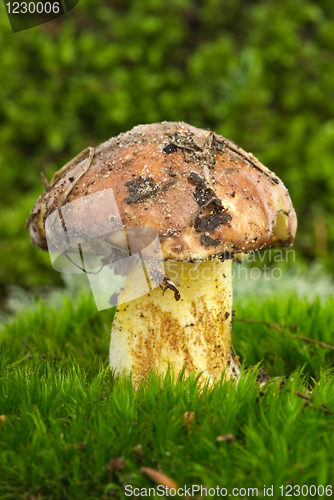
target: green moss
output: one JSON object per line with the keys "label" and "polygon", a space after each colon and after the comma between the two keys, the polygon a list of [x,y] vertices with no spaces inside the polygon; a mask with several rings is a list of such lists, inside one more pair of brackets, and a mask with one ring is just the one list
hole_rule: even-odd
{"label": "green moss", "polygon": [[[114,378],[108,367],[108,349],[113,310],[97,313],[92,298],[78,297],[75,305],[65,296],[53,306],[40,302],[3,324],[0,336],[2,347],[0,362],[0,409],[6,420],[0,431],[0,495],[2,499],[15,500],[36,497],[42,499],[92,499],[125,498],[125,486],[149,488],[157,486],[140,468],[144,466],[163,471],[180,486],[201,485],[208,487],[243,488],[259,488],[259,497],[263,496],[263,485],[274,486],[274,498],[280,498],[279,485],[331,485],[334,471],[333,447],[334,403],[333,378],[334,352],[290,337],[288,333],[301,334],[330,343],[334,325],[333,298],[324,303],[299,299],[292,293],[283,296],[271,296],[260,300],[244,297],[236,300],[237,317],[258,319],[290,326],[282,332],[256,324],[233,323],[234,347],[245,365],[239,382],[222,382],[200,390],[193,378],[173,380],[169,372],[164,381],[151,375],[149,385],[143,382],[138,391],[134,391],[129,378]],[[273,378],[262,388],[255,382],[259,367],[252,371],[246,369],[260,362]],[[110,468],[110,459],[124,457],[124,468],[120,470]],[[236,439],[231,443],[217,441],[217,437],[232,433]],[[307,395],[310,389],[310,405],[294,391]],[[184,419],[185,412],[195,412],[191,422]],[[284,376],[289,377],[283,388],[281,383]]]}

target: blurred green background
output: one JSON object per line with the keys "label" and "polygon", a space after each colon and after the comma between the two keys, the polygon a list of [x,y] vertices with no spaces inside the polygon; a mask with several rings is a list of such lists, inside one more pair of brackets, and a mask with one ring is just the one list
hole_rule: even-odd
{"label": "blurred green background", "polygon": [[295,246],[299,262],[308,264],[317,259],[333,274],[334,229],[334,0],[121,0],[100,1],[80,0],[78,6],[67,15],[39,27],[13,34],[2,2],[0,6],[1,81],[0,86],[0,304],[4,305],[9,290],[15,285],[31,290],[41,286],[62,285],[61,275],[52,269],[48,256],[32,246],[24,224],[37,197],[44,190],[40,177],[40,170],[50,179],[54,172],[88,145],[93,146],[138,124],[166,120],[181,120],[216,131],[254,154],[281,178],[289,190],[298,215],[299,225]]}

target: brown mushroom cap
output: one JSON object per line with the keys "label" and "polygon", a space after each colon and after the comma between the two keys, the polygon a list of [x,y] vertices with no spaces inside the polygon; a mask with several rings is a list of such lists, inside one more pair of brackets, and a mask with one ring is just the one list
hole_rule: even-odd
{"label": "brown mushroom cap", "polygon": [[[240,252],[247,252],[265,247],[287,247],[292,245],[297,227],[296,215],[287,190],[281,181],[252,155],[221,136],[206,130],[199,129],[182,122],[164,122],[155,124],[136,126],[131,130],[107,141],[96,148],[92,161],[87,171],[77,180],[87,164],[89,153],[72,162],[70,168],[53,181],[48,189],[37,201],[28,221],[32,244],[46,251],[45,219],[58,208],[82,197],[108,189],[113,190],[121,219],[125,226],[148,226],[157,229],[164,259],[187,260],[202,260],[229,252],[231,257]],[[80,222],[88,235],[90,226],[97,221],[87,220]],[[101,210],[98,217],[104,223],[111,215]]]}

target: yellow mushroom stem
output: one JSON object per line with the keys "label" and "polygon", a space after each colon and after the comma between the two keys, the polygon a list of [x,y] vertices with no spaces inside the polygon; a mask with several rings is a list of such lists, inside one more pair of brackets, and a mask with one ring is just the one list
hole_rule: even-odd
{"label": "yellow mushroom stem", "polygon": [[224,369],[227,380],[239,375],[238,358],[232,356],[231,348],[232,286],[232,260],[221,262],[215,258],[203,262],[195,263],[172,261],[165,262],[165,270],[172,282],[176,284],[181,296],[180,300],[176,301],[172,290],[168,289],[163,292],[159,286],[149,293],[129,302],[125,302],[138,278],[134,269],[130,271],[119,299],[120,306],[118,306],[113,323],[110,347],[110,367],[118,373],[132,373],[133,382],[136,387],[153,367],[159,374],[165,373],[170,363],[176,376],[186,364],[186,375],[195,368],[196,374],[202,371],[201,380],[209,378],[213,381],[220,378]]}

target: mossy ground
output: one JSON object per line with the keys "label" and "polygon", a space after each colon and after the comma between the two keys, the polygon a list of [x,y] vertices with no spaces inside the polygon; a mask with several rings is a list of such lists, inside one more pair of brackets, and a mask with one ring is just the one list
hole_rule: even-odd
{"label": "mossy ground", "polygon": [[[41,302],[2,325],[1,338],[0,412],[7,422],[0,422],[0,500],[31,500],[132,498],[125,495],[125,487],[152,488],[156,486],[150,477],[140,469],[144,466],[161,471],[180,486],[202,485],[208,487],[225,487],[230,495],[233,488],[258,488],[258,497],[263,496],[263,487],[273,486],[274,498],[281,498],[280,485],[333,485],[334,469],[334,351],[290,337],[289,333],[311,337],[333,345],[334,319],[334,299],[306,301],[291,292],[281,296],[274,294],[260,298],[237,297],[234,306],[237,310],[237,318],[250,318],[288,326],[281,332],[259,324],[235,322],[233,326],[234,346],[243,363],[243,373],[238,383],[231,381],[200,389],[193,378],[173,380],[170,372],[163,381],[152,374],[148,386],[144,383],[135,392],[129,378],[114,378],[108,367],[108,349],[113,310],[98,312],[91,297],[82,295],[74,304],[65,296],[54,306]],[[259,367],[252,371],[250,367],[260,362],[272,379],[262,387],[256,381]],[[232,433],[234,442],[219,441],[216,437]],[[252,494],[242,492],[234,498],[251,498]],[[294,391],[309,396],[309,403]],[[194,412],[189,419],[185,418],[185,412]],[[281,377],[287,377],[284,386]]]}

